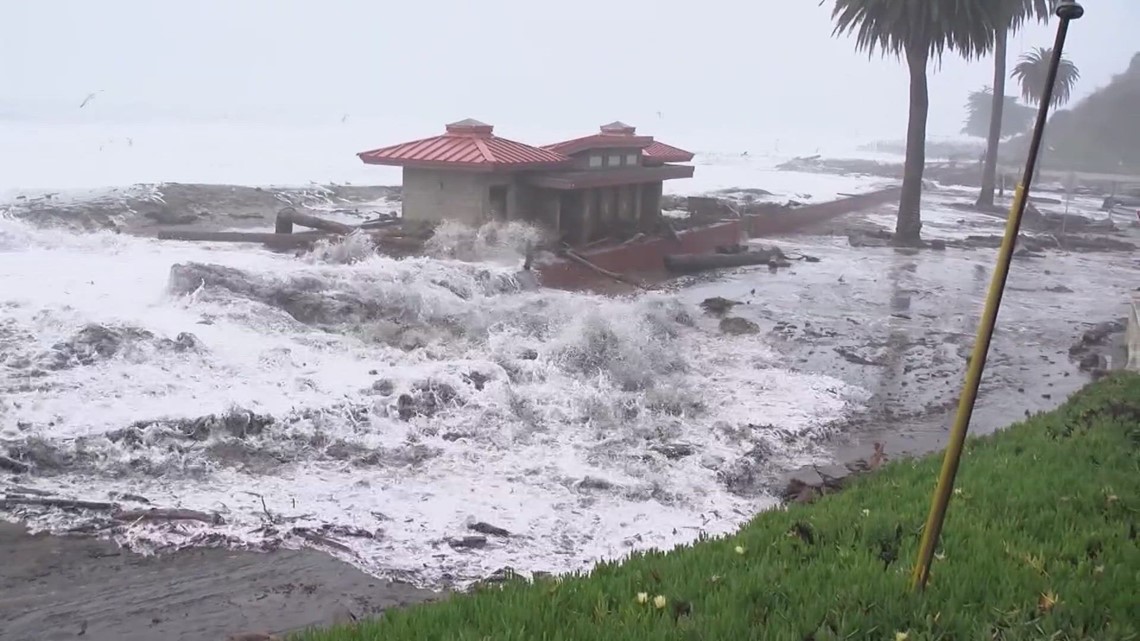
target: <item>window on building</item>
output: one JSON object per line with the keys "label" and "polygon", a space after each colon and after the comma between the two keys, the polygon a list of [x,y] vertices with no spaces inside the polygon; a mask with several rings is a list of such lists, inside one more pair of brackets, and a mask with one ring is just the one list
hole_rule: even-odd
{"label": "window on building", "polygon": [[633,166],[638,165],[639,155],[637,154],[628,154],[626,157],[625,164]]}
{"label": "window on building", "polygon": [[621,166],[622,162],[622,156],[618,154],[614,154],[609,156],[608,161],[608,166],[613,167]]}
{"label": "window on building", "polygon": [[589,167],[593,168],[602,167],[603,161],[603,157],[598,154],[594,154],[589,157]]}

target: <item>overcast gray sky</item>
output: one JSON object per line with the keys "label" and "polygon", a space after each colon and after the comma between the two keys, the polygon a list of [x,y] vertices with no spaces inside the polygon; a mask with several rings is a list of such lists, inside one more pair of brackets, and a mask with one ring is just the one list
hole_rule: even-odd
{"label": "overcast gray sky", "polygon": [[[696,136],[740,130],[842,132],[867,137],[903,137],[907,111],[907,75],[904,65],[855,53],[852,39],[831,37],[830,0],[820,7],[816,0],[575,0],[567,2],[524,0],[192,0],[0,0],[0,116],[91,119],[230,118],[282,121],[338,121],[344,116],[404,123],[416,130],[469,116],[490,121],[502,130],[577,130],[620,118],[651,134],[660,127]],[[1072,28],[1069,56],[1082,69],[1079,98],[1124,70],[1139,45],[1140,0],[1086,0],[1087,16]],[[990,60],[969,64],[950,56],[931,78],[930,134],[956,134],[960,126],[965,95],[991,82]],[[1051,45],[1053,28],[1033,26],[1011,40],[1011,58],[1030,47]],[[83,111],[77,106],[94,91],[102,91]]]}

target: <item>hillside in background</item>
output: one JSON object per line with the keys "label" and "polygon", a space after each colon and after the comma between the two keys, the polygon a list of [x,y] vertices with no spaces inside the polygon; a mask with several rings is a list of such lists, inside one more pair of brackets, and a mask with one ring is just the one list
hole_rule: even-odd
{"label": "hillside in background", "polygon": [[[1106,86],[1096,91],[1070,109],[1057,112],[1050,118],[1046,133],[1046,147],[1041,159],[1041,166],[1046,169],[1114,173],[1140,173],[1140,52],[1133,57],[1127,71],[1117,76]],[[1028,135],[1021,135],[1003,146],[1003,160],[1015,164],[1023,162],[1028,148]]]}

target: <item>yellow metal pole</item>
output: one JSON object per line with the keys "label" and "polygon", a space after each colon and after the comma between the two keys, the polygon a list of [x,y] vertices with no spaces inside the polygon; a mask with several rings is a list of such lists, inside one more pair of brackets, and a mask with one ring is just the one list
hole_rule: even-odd
{"label": "yellow metal pole", "polygon": [[1008,274],[1046,123],[1069,23],[1083,15],[1084,9],[1073,0],[1062,0],[1055,10],[1060,19],[1052,58],[1039,108],[1022,182],[1016,188],[994,272],[985,302],[949,441],[921,541],[919,555],[912,574],[912,590],[921,591],[929,579],[931,565],[944,522],[960,461]]}

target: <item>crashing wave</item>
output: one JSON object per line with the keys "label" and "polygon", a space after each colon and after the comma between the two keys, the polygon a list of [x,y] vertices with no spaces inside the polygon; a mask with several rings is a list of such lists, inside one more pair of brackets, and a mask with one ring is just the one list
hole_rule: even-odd
{"label": "crashing wave", "polygon": [[[375,255],[304,260],[246,248],[165,243],[120,235],[63,235],[25,228],[26,241],[0,256],[0,346],[7,356],[0,368],[0,452],[24,468],[19,485],[45,492],[144,496],[156,505],[220,514],[224,524],[115,523],[114,537],[153,549],[214,542],[274,545],[297,540],[292,531],[322,532],[338,541],[337,553],[369,571],[412,573],[423,584],[476,579],[505,564],[524,570],[567,571],[638,548],[666,546],[733,529],[770,501],[765,486],[776,472],[811,452],[813,440],[860,403],[862,393],[829,378],[781,370],[779,356],[755,337],[724,337],[672,296],[657,293],[619,299],[524,287],[510,266],[434,258],[393,259]],[[437,546],[464,533],[472,517],[520,534],[472,551]],[[94,527],[95,514],[38,507],[21,507],[20,516],[48,528]],[[472,247],[518,247],[509,233],[497,240],[476,234]],[[54,369],[20,364],[55,352],[68,366]],[[322,528],[344,531],[386,531],[382,537],[339,536]],[[266,513],[288,520],[289,529],[266,523]]]}
{"label": "crashing wave", "polygon": [[453,259],[472,262],[479,261],[504,262],[519,261],[533,248],[543,245],[547,238],[546,232],[532,225],[517,221],[491,221],[475,227],[449,220],[437,226],[432,236],[425,244],[425,252],[434,258]]}

